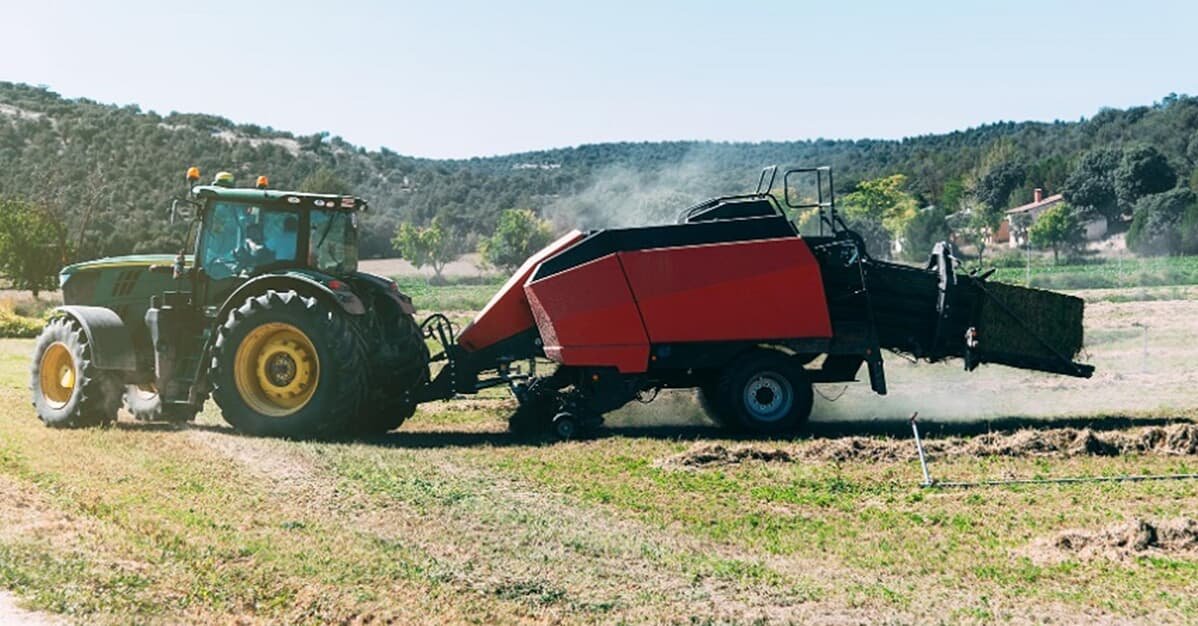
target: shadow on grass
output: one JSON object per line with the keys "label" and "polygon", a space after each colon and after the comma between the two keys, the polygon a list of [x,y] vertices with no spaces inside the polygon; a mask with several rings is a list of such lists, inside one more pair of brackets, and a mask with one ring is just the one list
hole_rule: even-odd
{"label": "shadow on grass", "polygon": [[[1050,418],[1012,417],[966,422],[920,422],[920,434],[933,437],[972,436],[988,433],[1007,433],[1023,430],[1052,430],[1064,428],[1087,428],[1097,431],[1113,431],[1139,427],[1161,426],[1194,420],[1181,417],[1092,416],[1075,418]],[[356,443],[390,448],[415,449],[488,446],[496,447],[551,445],[558,442],[550,435],[531,436],[491,431],[409,431],[401,429],[378,436],[329,440],[338,443]],[[689,441],[709,439],[747,441],[778,441],[792,439],[787,437],[763,437],[730,432],[714,425],[689,424],[661,426],[648,425],[603,427],[591,436],[591,440],[619,437]],[[909,438],[912,434],[909,422],[902,420],[872,420],[868,421],[843,421],[811,422],[795,439],[839,438],[860,436]],[[131,431],[160,432],[195,430],[245,437],[227,425],[138,422],[118,422],[114,428]]]}

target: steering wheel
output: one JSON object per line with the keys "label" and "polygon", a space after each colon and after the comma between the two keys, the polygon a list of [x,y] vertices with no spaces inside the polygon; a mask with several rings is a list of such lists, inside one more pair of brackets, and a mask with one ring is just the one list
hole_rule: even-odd
{"label": "steering wheel", "polygon": [[231,277],[236,274],[237,266],[232,259],[216,258],[208,261],[205,271],[212,279],[222,279]]}

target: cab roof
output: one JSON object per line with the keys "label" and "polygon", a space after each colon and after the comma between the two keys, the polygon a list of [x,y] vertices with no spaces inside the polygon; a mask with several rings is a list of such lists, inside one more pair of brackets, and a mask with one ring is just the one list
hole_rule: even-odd
{"label": "cab roof", "polygon": [[366,210],[369,204],[363,199],[353,196],[330,194],[320,194],[252,188],[232,188],[209,185],[195,186],[192,190],[196,197],[202,199],[213,199],[240,202],[272,203],[304,209]]}

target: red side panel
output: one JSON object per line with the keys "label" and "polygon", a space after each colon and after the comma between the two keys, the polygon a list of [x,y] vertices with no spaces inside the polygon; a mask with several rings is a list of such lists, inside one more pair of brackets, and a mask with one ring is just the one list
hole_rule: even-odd
{"label": "red side panel", "polygon": [[622,252],[618,253],[640,310],[651,343],[704,341],[831,337],[832,332],[819,266],[806,242],[800,238],[784,238]]}
{"label": "red side panel", "polygon": [[542,261],[567,248],[583,238],[583,233],[573,230],[532,256],[522,265],[460,334],[458,340],[459,345],[471,351],[479,350],[532,328],[535,324],[523,286]]}
{"label": "red side panel", "polygon": [[622,267],[616,254],[610,254],[589,262],[527,284],[525,290],[548,358],[565,365],[578,366],[615,366],[622,373],[644,372],[647,368],[649,350],[648,339]]}

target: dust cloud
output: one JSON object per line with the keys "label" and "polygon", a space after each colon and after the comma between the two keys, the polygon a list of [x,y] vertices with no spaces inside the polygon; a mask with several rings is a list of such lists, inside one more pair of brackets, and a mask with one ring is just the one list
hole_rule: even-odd
{"label": "dust cloud", "polygon": [[681,160],[652,169],[637,169],[616,165],[603,168],[594,174],[589,184],[580,191],[552,202],[544,208],[544,214],[560,229],[576,228],[585,229],[640,226],[673,223],[681,211],[699,202],[715,196],[746,193],[755,188],[757,172],[751,168],[740,171],[731,171],[703,149],[696,148],[689,151]]}

